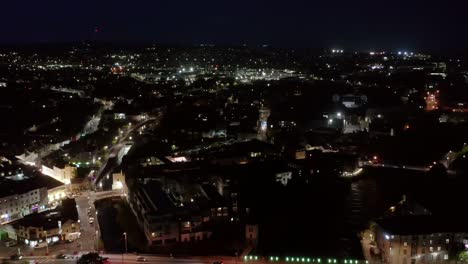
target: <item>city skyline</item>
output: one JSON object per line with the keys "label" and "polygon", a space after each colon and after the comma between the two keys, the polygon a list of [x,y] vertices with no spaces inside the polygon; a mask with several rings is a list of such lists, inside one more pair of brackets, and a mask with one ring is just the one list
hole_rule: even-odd
{"label": "city skyline", "polygon": [[175,1],[19,1],[4,3],[0,20],[0,165],[0,259],[6,263],[107,264],[111,263],[258,264],[442,264],[468,263],[468,215],[464,212],[468,179],[468,52],[467,16],[460,1],[310,1],[305,0]]}
{"label": "city skyline", "polygon": [[52,42],[66,42],[88,40],[114,42],[151,42],[171,44],[207,44],[240,46],[244,44],[254,46],[263,44],[278,47],[307,48],[318,48],[331,47],[349,50],[410,50],[433,51],[437,53],[448,53],[463,52],[468,41],[468,37],[464,33],[468,20],[462,13],[462,4],[451,1],[441,3],[437,1],[393,1],[379,6],[370,1],[350,1],[316,2],[293,0],[286,4],[279,1],[239,1],[232,3],[209,1],[196,2],[186,1],[171,2],[167,1],[144,2],[137,4],[130,4],[123,1],[99,2],[85,0],[73,5],[58,2],[40,3],[32,1],[24,1],[4,3],[7,11],[0,19],[1,23],[8,26],[0,28],[0,44],[16,44]]}

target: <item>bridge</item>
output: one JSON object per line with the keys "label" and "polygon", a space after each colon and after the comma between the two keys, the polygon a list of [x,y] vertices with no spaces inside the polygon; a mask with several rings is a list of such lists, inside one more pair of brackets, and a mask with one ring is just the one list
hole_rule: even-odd
{"label": "bridge", "polygon": [[[364,167],[371,167],[390,168],[397,169],[410,170],[414,171],[427,172],[429,171],[431,167],[417,166],[408,165],[404,165],[384,164],[379,164],[367,163],[362,166]],[[455,175],[455,171],[450,170],[446,170],[449,175]]]}
{"label": "bridge", "polygon": [[95,192],[93,197],[95,201],[103,199],[126,196],[126,194],[122,191],[124,190],[113,190],[109,191],[105,191]]}
{"label": "bridge", "polygon": [[110,153],[106,160],[105,160],[96,174],[96,177],[94,181],[94,186],[100,183],[104,176],[112,172],[115,168],[119,166],[122,160],[122,157],[126,155],[126,153],[130,150],[132,143],[129,139],[131,134],[138,129],[151,122],[159,121],[159,116],[157,117],[153,117],[141,122],[125,132],[125,134],[121,136],[116,144],[110,149]]}

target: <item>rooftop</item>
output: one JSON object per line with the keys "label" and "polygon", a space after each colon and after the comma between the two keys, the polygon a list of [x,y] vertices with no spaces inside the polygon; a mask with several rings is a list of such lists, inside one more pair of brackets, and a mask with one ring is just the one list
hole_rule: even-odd
{"label": "rooftop", "polygon": [[45,188],[52,189],[60,186],[64,184],[50,177],[43,175],[40,176],[35,176],[28,178],[26,176],[24,180],[17,181],[5,178],[0,178],[0,197],[4,197],[12,195],[25,193],[35,189]]}
{"label": "rooftop", "polygon": [[417,235],[424,234],[447,233],[463,233],[468,231],[467,219],[463,218],[442,217],[430,215],[421,215],[419,216],[398,216],[381,219],[376,221],[379,226],[386,231],[392,234],[401,235]]}
{"label": "rooftop", "polygon": [[53,229],[58,227],[58,221],[61,221],[62,224],[69,220],[74,221],[78,221],[78,214],[76,208],[76,203],[74,199],[67,199],[62,201],[62,204],[55,209],[39,213],[30,214],[19,220],[14,222],[13,224],[17,229],[19,226],[30,227],[43,227],[44,230]]}

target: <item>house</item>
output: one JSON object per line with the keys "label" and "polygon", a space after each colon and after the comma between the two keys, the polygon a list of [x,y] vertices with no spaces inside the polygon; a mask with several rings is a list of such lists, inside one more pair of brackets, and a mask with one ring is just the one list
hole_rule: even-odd
{"label": "house", "polygon": [[9,230],[8,235],[9,237],[18,241],[24,243],[33,247],[39,243],[46,241],[50,244],[60,241],[77,239],[80,235],[80,224],[78,220],[78,213],[76,209],[76,204],[74,199],[68,199],[62,201],[60,205],[55,209],[29,215],[8,225],[5,230]]}
{"label": "house", "polygon": [[465,219],[428,215],[400,215],[377,220],[372,225],[372,235],[383,263],[398,264],[449,263],[452,258],[451,252],[458,248],[465,248],[468,244],[468,227]]}

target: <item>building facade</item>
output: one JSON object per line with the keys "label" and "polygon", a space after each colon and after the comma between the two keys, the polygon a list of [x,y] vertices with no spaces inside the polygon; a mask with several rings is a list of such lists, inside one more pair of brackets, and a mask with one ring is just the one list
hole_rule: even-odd
{"label": "building facade", "polygon": [[402,264],[448,263],[454,262],[456,257],[452,253],[454,249],[463,245],[468,245],[468,234],[465,227],[458,228],[458,224],[443,227],[431,220],[426,220],[434,217],[432,216],[409,216],[405,217],[396,217],[375,222],[372,226],[371,236],[374,240],[377,248],[376,252],[379,252],[379,263]]}
{"label": "building facade", "polygon": [[0,222],[3,224],[14,220],[19,219],[34,212],[38,212],[45,209],[48,202],[47,187],[35,189],[22,193],[6,196],[0,198]]}

